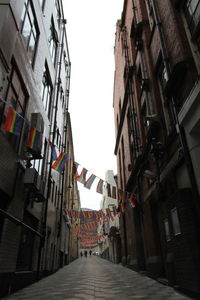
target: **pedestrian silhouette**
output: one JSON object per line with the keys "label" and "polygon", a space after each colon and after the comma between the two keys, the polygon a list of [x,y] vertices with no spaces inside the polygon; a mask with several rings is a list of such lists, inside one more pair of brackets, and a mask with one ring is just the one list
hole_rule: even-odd
{"label": "pedestrian silhouette", "polygon": [[81,250],[80,255],[82,259],[83,254]]}
{"label": "pedestrian silhouette", "polygon": [[91,257],[92,252],[91,249],[89,252],[89,253]]}
{"label": "pedestrian silhouette", "polygon": [[87,250],[85,250],[84,254],[87,259]]}

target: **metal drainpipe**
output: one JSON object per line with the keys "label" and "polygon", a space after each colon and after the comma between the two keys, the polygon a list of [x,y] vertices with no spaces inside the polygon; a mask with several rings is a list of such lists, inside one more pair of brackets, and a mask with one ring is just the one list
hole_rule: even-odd
{"label": "metal drainpipe", "polygon": [[[57,84],[56,102],[55,111],[55,118],[53,134],[52,140],[52,144],[54,144],[55,137],[56,133],[56,127],[57,123],[56,121],[58,106],[59,91],[60,87],[60,82],[61,66],[63,50],[64,34],[64,22],[62,25],[62,35],[61,40],[62,38],[61,45],[60,59],[58,63],[59,69],[58,76],[56,76]],[[51,155],[49,167],[48,184],[47,197],[45,205],[44,220],[42,226],[43,226],[43,230],[46,230],[47,217],[48,207],[48,199],[50,195],[51,183],[51,166],[53,162],[53,160],[52,155]],[[44,245],[46,234],[46,232],[44,232],[44,241],[40,240],[38,263],[37,264],[37,280],[39,280],[40,266],[41,259],[42,249]]]}
{"label": "metal drainpipe", "polygon": [[[183,127],[179,125],[178,114],[176,108],[175,102],[173,96],[171,96],[171,102],[173,106],[173,111],[174,115],[177,125],[179,133],[180,140],[182,147],[186,164],[188,173],[189,176],[192,189],[193,201],[195,207],[195,211],[197,215],[197,220],[199,220],[200,220],[200,206],[198,189],[195,176],[191,158],[186,139],[185,135],[185,131]],[[162,56],[163,56],[163,62],[166,69],[167,75],[169,79],[170,76],[170,69],[169,58],[167,52],[162,25],[159,15],[158,11],[157,2],[154,0],[152,0],[152,6],[155,18],[156,25],[158,26],[158,30],[160,39]]]}
{"label": "metal drainpipe", "polygon": [[[61,199],[60,216],[60,234],[62,230],[62,223],[63,211],[63,207],[64,191],[64,182],[65,176],[66,175],[62,174],[62,182],[61,195]],[[67,137],[68,121],[68,103],[67,101],[66,114],[65,122],[66,126],[66,130],[63,130],[64,141],[63,145],[64,143],[65,151],[66,149]],[[60,239],[60,247],[61,245],[61,237]]]}

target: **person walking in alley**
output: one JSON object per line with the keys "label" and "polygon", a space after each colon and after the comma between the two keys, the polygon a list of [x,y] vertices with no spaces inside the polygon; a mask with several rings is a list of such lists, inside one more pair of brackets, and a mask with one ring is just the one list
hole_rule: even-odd
{"label": "person walking in alley", "polygon": [[89,251],[90,257],[92,253],[92,250]]}
{"label": "person walking in alley", "polygon": [[83,254],[81,250],[80,255],[82,259]]}
{"label": "person walking in alley", "polygon": [[84,254],[87,259],[87,250],[85,250]]}

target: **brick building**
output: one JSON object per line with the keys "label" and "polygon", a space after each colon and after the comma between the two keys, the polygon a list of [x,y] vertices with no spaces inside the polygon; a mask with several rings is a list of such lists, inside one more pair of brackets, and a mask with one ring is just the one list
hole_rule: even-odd
{"label": "brick building", "polygon": [[[69,237],[65,230],[67,221],[63,212],[71,200],[66,189],[66,181],[72,168],[68,162],[67,167],[60,173],[52,169],[54,145],[58,156],[61,152],[66,153],[73,148],[70,121],[68,109],[70,78],[70,70],[71,66],[68,47],[63,9],[61,0],[30,0],[18,1],[0,0],[0,296],[10,293],[44,276],[54,272],[68,262],[69,245],[68,241]],[[20,119],[21,129],[18,136],[5,129],[5,123],[9,109]],[[35,149],[34,143],[27,143],[31,127],[38,138]],[[73,193],[78,193],[77,186],[74,186]]]}
{"label": "brick building", "polygon": [[136,192],[136,208],[130,208],[127,204],[125,211],[120,218],[122,246],[122,262],[135,270],[144,271],[150,276],[194,293],[200,294],[200,245],[199,240],[200,204],[199,195],[200,189],[199,170],[199,135],[200,113],[199,89],[200,55],[199,51],[200,27],[200,1],[152,0],[141,1],[137,0],[125,0],[121,19],[117,23],[115,47],[114,111],[116,134],[115,154],[117,155],[118,173],[118,188],[130,192]]}

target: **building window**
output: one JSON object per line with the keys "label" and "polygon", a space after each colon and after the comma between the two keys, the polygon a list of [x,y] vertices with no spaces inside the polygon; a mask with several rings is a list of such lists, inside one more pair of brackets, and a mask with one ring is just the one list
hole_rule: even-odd
{"label": "building window", "polygon": [[49,43],[49,47],[52,59],[54,65],[55,67],[56,59],[57,52],[58,46],[58,38],[57,31],[55,29],[54,23],[52,18],[51,22],[50,31]]}
{"label": "building window", "polygon": [[179,219],[178,213],[176,208],[175,208],[171,210],[171,215],[173,227],[174,233],[175,236],[181,234],[180,224]]}
{"label": "building window", "polygon": [[33,64],[34,59],[38,42],[39,32],[35,16],[32,5],[30,0],[26,0],[24,4],[23,15],[22,13],[21,22],[22,22],[21,29],[21,33],[23,37],[26,47],[27,55],[28,53],[28,59],[31,64]]}
{"label": "building window", "polygon": [[43,11],[44,7],[44,4],[45,0],[38,0],[41,8]]}
{"label": "building window", "polygon": [[[9,77],[7,91],[5,99],[7,103],[6,107],[6,111],[10,105],[17,113],[23,117],[25,116],[25,113],[27,101],[27,94],[23,83],[18,71],[15,66],[13,66]],[[21,134],[18,136],[8,132],[6,132],[6,134],[14,149],[18,152],[21,139]]]}
{"label": "building window", "polygon": [[148,112],[146,102],[147,102],[145,98],[144,101],[144,102],[141,109],[141,113],[143,122],[143,128],[145,137],[146,137],[149,129],[150,123],[150,122],[147,117],[148,116]]}
{"label": "building window", "polygon": [[46,112],[49,119],[50,119],[50,113],[52,93],[52,84],[50,79],[50,75],[48,70],[47,65],[45,65],[45,69],[43,75],[41,91],[41,98]]}
{"label": "building window", "polygon": [[165,66],[164,65],[162,61],[161,63],[158,70],[157,76],[160,93],[161,98],[162,102],[163,111],[167,132],[169,135],[172,131],[176,122],[174,118],[173,109],[171,102],[171,101],[168,100],[165,94],[165,89],[168,78]]}
{"label": "building window", "polygon": [[54,3],[56,8],[57,16],[58,24],[60,24],[60,22],[59,22],[61,18],[61,12],[59,2],[58,0],[54,0]]}
{"label": "building window", "polygon": [[146,4],[147,10],[149,21],[150,29],[152,30],[154,28],[155,24],[154,14],[153,11],[152,0],[146,0]]}
{"label": "building window", "polygon": [[184,11],[185,15],[188,25],[188,26],[193,38],[195,39],[200,37],[200,0],[199,1],[195,0],[189,0],[185,2]]}
{"label": "building window", "polygon": [[164,222],[165,231],[167,243],[169,241],[171,241],[171,239],[169,225],[168,219],[165,219]]}
{"label": "building window", "polygon": [[61,135],[58,128],[57,127],[56,134],[56,144],[59,150],[60,152],[61,150]]}
{"label": "building window", "polygon": [[123,185],[124,189],[126,185],[126,179],[125,164],[125,148],[124,143],[124,139],[122,136],[122,160],[123,174]]}
{"label": "building window", "polygon": [[39,159],[33,160],[33,167],[37,170],[38,174],[42,176],[44,179],[44,173],[46,160],[45,158],[47,155],[47,142],[44,137],[42,146],[42,150],[41,154],[43,158],[41,159]]}

